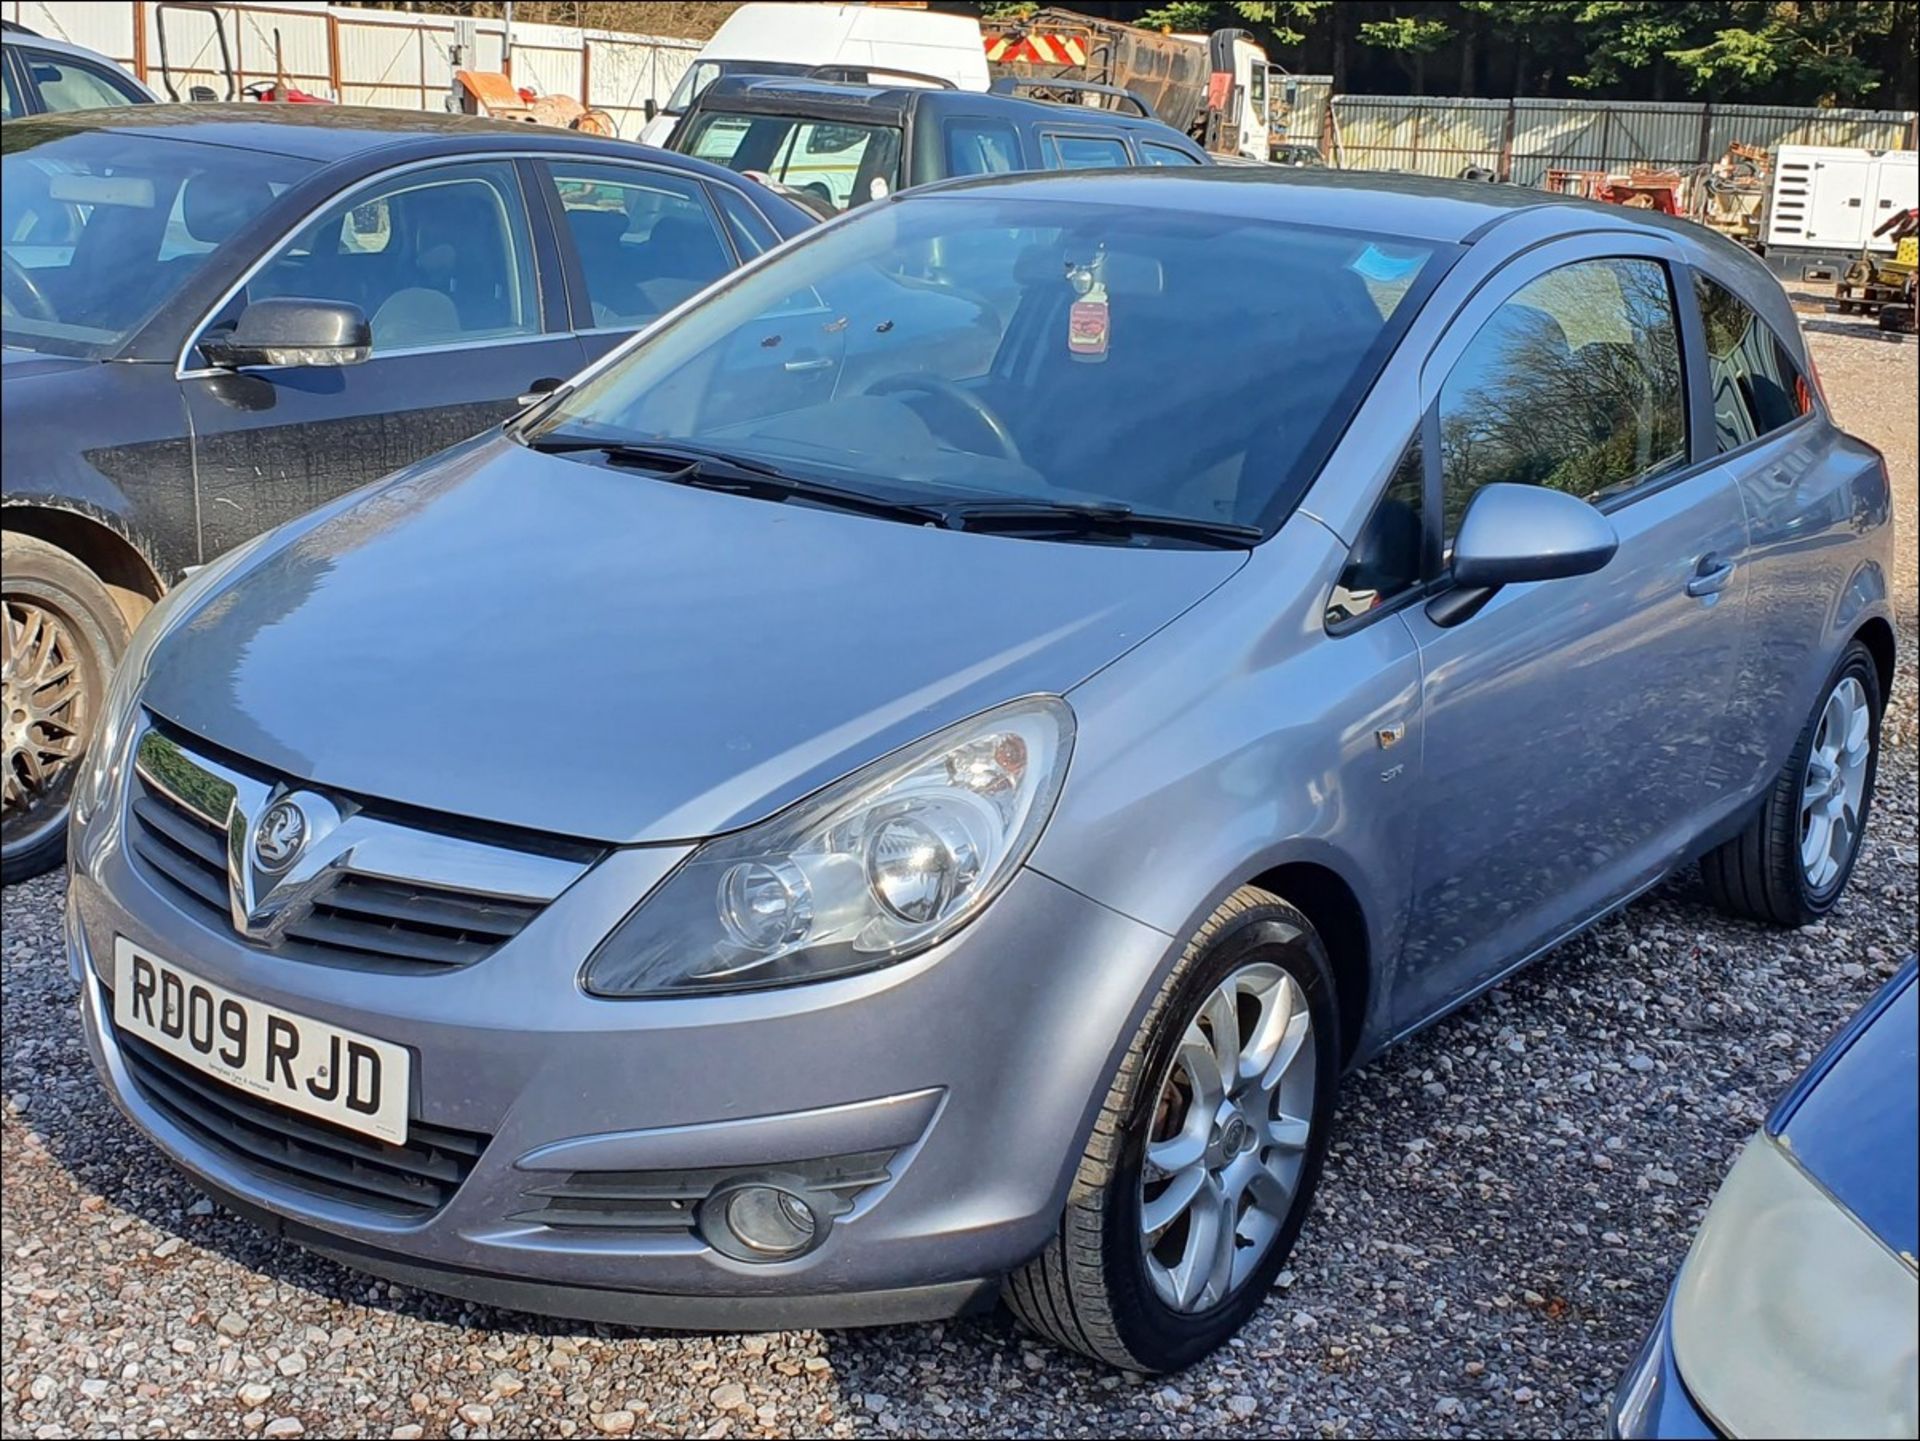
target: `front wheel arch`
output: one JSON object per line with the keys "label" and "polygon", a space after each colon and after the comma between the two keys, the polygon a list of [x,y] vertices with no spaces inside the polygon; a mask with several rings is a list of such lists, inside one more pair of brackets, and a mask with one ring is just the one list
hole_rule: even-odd
{"label": "front wheel arch", "polygon": [[6,532],[31,536],[68,553],[95,575],[110,593],[130,632],[169,588],[158,567],[127,534],[95,516],[62,506],[22,502],[7,505],[0,517]]}

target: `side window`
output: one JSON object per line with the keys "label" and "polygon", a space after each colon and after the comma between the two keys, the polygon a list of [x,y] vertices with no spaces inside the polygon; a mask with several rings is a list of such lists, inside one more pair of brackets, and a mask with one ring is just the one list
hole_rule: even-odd
{"label": "side window", "polygon": [[67,57],[23,48],[17,53],[27,67],[47,111],[60,111],[125,106],[142,102],[144,98],[126,82],[99,66]]}
{"label": "side window", "polygon": [[510,161],[485,161],[405,173],[354,192],[295,235],[247,285],[246,297],[299,296],[353,303],[371,320],[375,352],[537,334],[541,325],[530,238],[520,187]]}
{"label": "side window", "polygon": [[742,259],[750,259],[779,243],[781,238],[769,223],[747,199],[723,183],[709,186],[709,193],[716,197],[728,231]]}
{"label": "side window", "polygon": [[1043,133],[1040,141],[1044,168],[1059,170],[1090,168],[1126,167],[1130,163],[1125,143],[1117,137],[1105,137]]}
{"label": "side window", "polygon": [[980,118],[954,118],[944,125],[947,176],[958,176],[1015,172],[1023,169],[1018,135],[1014,127],[1006,122]]}
{"label": "side window", "polygon": [[1754,311],[1723,286],[1695,272],[1694,287],[1702,317],[1708,360],[1708,376],[1715,419],[1717,451],[1725,453],[1780,428],[1814,408],[1808,383],[1782,342]]}
{"label": "side window", "polygon": [[1551,486],[1590,500],[1607,498],[1686,461],[1686,407],[1672,294],[1664,264],[1642,259],[1602,259],[1566,265],[1528,283],[1489,318],[1448,376],[1439,399],[1446,539],[1450,540],[1477,489],[1494,482]]}
{"label": "side window", "polygon": [[636,328],[658,317],[734,267],[732,256],[696,181],[663,172],[616,165],[555,163],[551,170],[585,281],[595,328]]}
{"label": "side window", "polygon": [[1201,160],[1173,146],[1147,141],[1137,141],[1141,165],[1158,167],[1171,166],[1198,166],[1202,164]]}
{"label": "side window", "polygon": [[1358,538],[1328,602],[1325,619],[1328,626],[1339,626],[1390,602],[1424,581],[1424,472],[1422,447],[1416,434],[1399,461],[1383,497]]}
{"label": "side window", "polygon": [[0,87],[3,91],[4,106],[0,111],[0,119],[10,119],[25,112],[25,107],[16,86],[13,66],[9,57],[0,57]]}

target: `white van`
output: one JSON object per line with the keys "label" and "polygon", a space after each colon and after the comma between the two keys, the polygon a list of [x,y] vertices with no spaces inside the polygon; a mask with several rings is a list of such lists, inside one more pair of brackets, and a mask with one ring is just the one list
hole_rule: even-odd
{"label": "white van", "polygon": [[908,83],[925,76],[945,80],[960,89],[984,92],[989,88],[989,74],[979,24],[973,17],[863,5],[748,3],[729,16],[689,67],[663,108],[646,123],[638,138],[644,143],[661,145],[695,96],[720,75],[734,73],[801,75],[820,66],[844,66],[866,72],[872,80]]}

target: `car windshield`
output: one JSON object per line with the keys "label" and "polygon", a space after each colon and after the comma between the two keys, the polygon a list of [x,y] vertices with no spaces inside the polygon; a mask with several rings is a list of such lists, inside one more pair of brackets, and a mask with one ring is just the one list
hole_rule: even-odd
{"label": "car windshield", "polygon": [[753,172],[803,192],[841,211],[900,189],[901,126],[846,123],[793,116],[706,111],[694,116],[685,140],[676,139],[674,148],[743,173]]}
{"label": "car windshield", "polygon": [[581,386],[528,427],[528,440],[702,447],[889,500],[1121,505],[1145,514],[1271,529],[1290,509],[1340,434],[1427,292],[1457,252],[1450,247],[1180,208],[1002,197],[989,190],[938,193],[874,207],[749,271]]}
{"label": "car windshield", "polygon": [[75,130],[54,121],[9,122],[0,140],[0,310],[7,346],[75,356],[110,355],[181,288],[216,247],[310,170],[313,163],[291,157],[106,130]]}

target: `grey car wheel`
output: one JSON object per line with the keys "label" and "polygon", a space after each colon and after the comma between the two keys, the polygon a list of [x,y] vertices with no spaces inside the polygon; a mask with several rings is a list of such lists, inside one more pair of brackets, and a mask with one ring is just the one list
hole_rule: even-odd
{"label": "grey car wheel", "polygon": [[1867,647],[1856,640],[1847,648],[1798,739],[1793,752],[1746,829],[1704,857],[1700,866],[1708,894],[1718,906],[1732,913],[1780,925],[1799,926],[1818,918],[1836,905],[1852,873],[1872,805],[1883,700],[1879,667]]}
{"label": "grey car wheel", "polygon": [[1316,1038],[1301,984],[1275,964],[1256,962],[1234,970],[1212,991],[1188,1026],[1160,1082],[1140,1180],[1141,1241],[1147,1273],[1160,1299],[1176,1310],[1196,1313],[1217,1305],[1243,1286],[1271,1248],[1292,1209],[1310,1137],[1315,1087]]}
{"label": "grey car wheel", "polygon": [[1868,766],[1873,744],[1873,714],[1860,678],[1846,674],[1831,691],[1817,724],[1802,783],[1800,816],[1801,861],[1808,883],[1817,893],[1831,886],[1851,859],[1860,831]]}
{"label": "grey car wheel", "polygon": [[1064,1346],[1126,1369],[1160,1373],[1188,1366],[1229,1339],[1263,1302],[1303,1223],[1327,1148],[1339,1057],[1337,1005],[1328,959],[1315,929],[1301,911],[1269,893],[1247,886],[1231,895],[1193,937],[1158,991],[1116,1070],[1074,1179],[1058,1232],[1042,1253],[1008,1280],[1005,1295],[1012,1309],[1031,1328]]}

